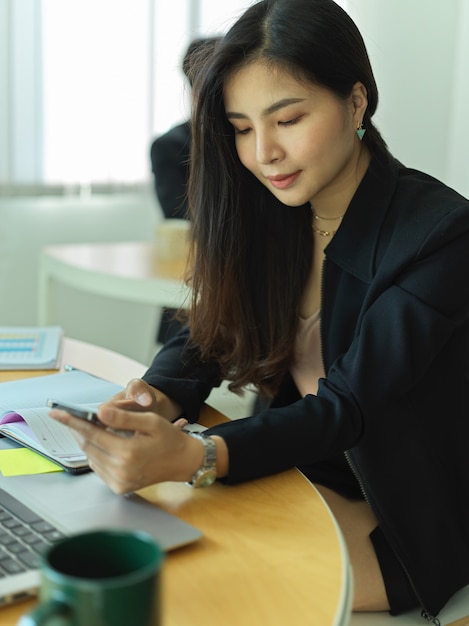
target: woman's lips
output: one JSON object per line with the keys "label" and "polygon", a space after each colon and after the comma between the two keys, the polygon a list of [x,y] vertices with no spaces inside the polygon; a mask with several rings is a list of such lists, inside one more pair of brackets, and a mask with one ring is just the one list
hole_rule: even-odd
{"label": "woman's lips", "polygon": [[284,175],[268,176],[267,178],[275,188],[280,189],[284,189],[292,185],[300,175],[301,171],[300,170],[289,175]]}

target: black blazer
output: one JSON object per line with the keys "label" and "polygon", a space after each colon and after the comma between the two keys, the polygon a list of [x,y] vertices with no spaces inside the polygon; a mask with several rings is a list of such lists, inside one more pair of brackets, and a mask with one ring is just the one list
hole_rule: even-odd
{"label": "black blazer", "polygon": [[[286,377],[271,407],[252,417],[223,424],[208,431],[223,436],[229,450],[230,465],[226,483],[236,483],[295,467],[308,468],[317,461],[345,453],[388,541],[404,567],[422,609],[435,616],[454,592],[469,583],[469,378],[469,202],[450,188],[420,172],[406,168],[390,157],[374,158],[337,232],[325,252],[321,331],[326,378],[320,380],[317,396],[300,397],[290,376]],[[187,336],[183,333],[170,342],[157,356],[143,379],[179,401],[190,420],[197,420],[199,408],[213,386],[219,384],[217,363],[201,363],[195,350],[185,349]]]}
{"label": "black blazer", "polygon": [[188,214],[186,194],[189,171],[189,163],[191,144],[191,131],[189,121],[174,127],[153,141],[151,147],[150,154],[155,190],[165,218],[187,218]]}

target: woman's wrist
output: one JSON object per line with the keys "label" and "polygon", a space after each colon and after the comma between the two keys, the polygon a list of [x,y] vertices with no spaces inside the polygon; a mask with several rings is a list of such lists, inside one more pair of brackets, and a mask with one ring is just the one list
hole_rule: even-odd
{"label": "woman's wrist", "polygon": [[172,422],[181,416],[183,410],[181,405],[171,398],[159,390],[155,389],[154,393],[156,402],[156,412],[163,417]]}
{"label": "woman's wrist", "polygon": [[210,436],[215,443],[216,447],[216,464],[217,478],[223,478],[227,476],[229,468],[229,455],[228,448],[223,438],[217,435]]}
{"label": "woman's wrist", "polygon": [[[192,478],[202,467],[204,463],[204,458],[205,454],[203,442],[200,441],[198,437],[194,437],[188,436],[184,465],[185,469],[183,481],[191,482]],[[228,449],[224,440],[218,436],[211,436],[212,441],[215,443],[216,451],[216,478],[224,478],[228,472]]]}

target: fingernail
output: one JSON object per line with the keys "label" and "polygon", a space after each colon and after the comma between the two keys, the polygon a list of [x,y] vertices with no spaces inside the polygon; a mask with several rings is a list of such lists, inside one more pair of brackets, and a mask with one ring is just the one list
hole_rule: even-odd
{"label": "fingernail", "polygon": [[148,393],[143,393],[137,396],[137,401],[139,405],[145,406],[151,403],[151,399]]}

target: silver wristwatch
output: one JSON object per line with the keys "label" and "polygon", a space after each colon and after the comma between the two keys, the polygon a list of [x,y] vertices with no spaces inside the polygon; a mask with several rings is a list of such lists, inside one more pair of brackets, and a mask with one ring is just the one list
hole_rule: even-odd
{"label": "silver wristwatch", "polygon": [[216,445],[212,438],[199,433],[194,433],[190,432],[189,435],[200,440],[204,445],[204,459],[201,467],[193,476],[191,481],[187,483],[193,487],[207,487],[213,484],[216,479]]}

